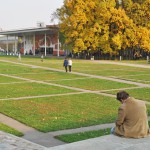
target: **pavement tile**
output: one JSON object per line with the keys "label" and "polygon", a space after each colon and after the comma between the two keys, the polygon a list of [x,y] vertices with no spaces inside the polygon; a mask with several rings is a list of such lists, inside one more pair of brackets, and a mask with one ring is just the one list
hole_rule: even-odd
{"label": "pavement tile", "polygon": [[28,141],[23,139],[7,133],[0,131],[0,150],[45,150],[46,148],[42,146]]}
{"label": "pavement tile", "polygon": [[138,139],[128,138],[123,138],[116,136],[112,135],[108,135],[106,136],[100,137],[91,139],[73,143],[60,146],[52,147],[48,149],[50,150],[150,150],[150,137]]}

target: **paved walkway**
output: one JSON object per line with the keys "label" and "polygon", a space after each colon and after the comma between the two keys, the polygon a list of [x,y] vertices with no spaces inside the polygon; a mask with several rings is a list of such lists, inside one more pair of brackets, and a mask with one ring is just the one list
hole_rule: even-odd
{"label": "paved walkway", "polygon": [[[23,139],[27,139],[23,140],[22,138],[18,138],[2,132],[0,132],[0,149],[5,150],[5,145],[7,150],[11,150],[12,146],[16,147],[20,150],[24,148],[19,146],[24,145],[26,145],[28,150],[33,149],[31,148],[40,149],[44,149],[47,147],[51,147],[56,146],[53,148],[49,148],[52,150],[56,150],[54,149],[61,150],[85,150],[83,149],[90,150],[96,150],[99,148],[104,146],[104,142],[107,146],[106,145],[105,148],[109,148],[112,146],[116,147],[116,149],[119,145],[117,144],[120,140],[115,136],[115,139],[119,141],[115,141],[111,143],[109,147],[106,143],[107,143],[107,137],[110,137],[113,141],[114,137],[111,136],[113,135],[93,139],[79,142],[71,144],[66,144],[52,137],[58,135],[71,133],[75,133],[92,130],[96,130],[113,127],[114,126],[113,122],[112,124],[106,124],[94,126],[80,128],[74,129],[57,131],[53,132],[46,133],[42,133],[17,121],[10,118],[4,115],[0,114],[0,121],[24,133]],[[7,76],[14,78],[21,79],[28,82],[33,82],[51,85],[58,86],[70,89],[76,90],[78,92],[66,93],[69,94],[74,94],[89,93],[93,93],[114,97],[114,96],[115,95],[103,93],[107,90],[95,91],[87,90],[79,88],[70,87],[57,84],[47,83],[47,82],[28,79],[10,75],[0,74],[0,75]],[[131,87],[131,88],[150,87],[150,85],[148,84],[139,83],[130,81],[128,81],[106,77],[93,75],[83,74],[85,73],[72,72],[72,74],[77,74],[83,76],[104,79],[113,81],[122,82],[134,85],[138,87]],[[39,96],[23,97],[18,98],[0,99],[1,100],[21,100],[27,98],[45,97],[54,96],[65,95],[63,94],[54,94],[52,95],[43,95]],[[19,63],[11,62],[17,64],[33,67],[51,70],[64,72],[64,70],[55,69],[51,68],[38,66]],[[126,143],[127,147],[123,146],[127,148],[133,146],[128,143]],[[144,68],[142,67],[144,66],[139,65],[136,66]],[[93,148],[93,146],[98,144],[99,145]],[[63,146],[55,147],[58,145],[62,145]],[[27,140],[31,141],[28,144]],[[150,104],[150,102],[147,102],[147,104]],[[145,143],[148,140],[144,140]],[[34,144],[35,143],[40,144],[38,145]],[[4,61],[6,62],[10,62],[11,61]],[[16,141],[22,141],[20,142],[16,143],[18,142]],[[40,146],[41,145],[45,146],[44,147]],[[125,88],[125,89],[129,89],[130,88]],[[12,141],[14,141],[14,145],[13,143]],[[135,68],[135,63],[134,66]],[[149,65],[148,68],[150,67]]]}
{"label": "paved walkway", "polygon": [[5,133],[1,131],[0,132],[0,150],[43,150],[47,149],[45,147],[34,143],[23,139],[7,133]]}
{"label": "paved walkway", "polygon": [[96,60],[92,62],[94,62],[104,64],[113,64],[117,65],[128,66],[140,68],[150,68],[150,64],[146,63],[148,64],[140,64],[130,63],[126,63],[123,61],[115,61],[111,60],[113,61],[107,60],[102,60],[98,61],[100,60]]}
{"label": "paved walkway", "polygon": [[112,135],[109,135],[101,137],[91,139],[78,142],[73,143],[60,146],[49,148],[49,150],[150,150],[150,137],[138,139],[131,139],[123,138]]}
{"label": "paved walkway", "polygon": [[150,136],[146,138],[136,139],[123,138],[112,135],[107,135],[102,137],[94,138],[77,142],[72,143],[70,144],[66,144],[58,146],[47,148],[42,146],[28,141],[17,137],[0,131],[0,150],[150,150]]}

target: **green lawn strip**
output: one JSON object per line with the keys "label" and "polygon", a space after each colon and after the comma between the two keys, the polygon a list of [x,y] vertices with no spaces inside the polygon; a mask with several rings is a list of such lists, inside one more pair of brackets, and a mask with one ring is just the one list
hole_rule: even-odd
{"label": "green lawn strip", "polygon": [[78,78],[81,79],[88,78],[83,76],[71,74],[64,72],[60,72],[52,71],[48,70],[47,72],[36,73],[34,74],[31,72],[27,74],[17,74],[17,76],[30,79],[38,80],[47,81],[47,80],[52,81],[59,80],[57,81],[62,80],[68,80],[72,79],[72,80],[77,78],[78,80]]}
{"label": "green lawn strip", "polygon": [[[127,63],[131,64],[129,63],[138,64],[147,64],[147,60],[121,60],[123,61],[117,60],[108,60],[111,62]],[[22,55],[22,61],[27,61],[32,59],[36,61],[39,60],[41,60],[41,57],[40,56]],[[6,59],[15,61],[19,61],[17,60],[18,56],[7,56],[5,55],[1,56],[0,54],[0,59]],[[50,61],[55,60],[57,61],[58,59],[58,57],[44,57],[44,60],[52,60]],[[83,59],[79,59],[79,61],[87,62],[86,61],[88,60]],[[60,60],[64,58],[59,57],[59,58]],[[107,59],[106,61],[108,61]],[[91,62],[93,62],[92,60]]]}
{"label": "green lawn strip", "polygon": [[[137,89],[127,89],[126,92],[127,92],[131,95],[129,96],[132,96],[137,99],[139,99],[145,101],[149,101],[150,103],[150,88],[139,88]],[[116,93],[119,91],[114,91],[116,90],[112,91],[108,91],[105,93],[108,93],[116,95]]]}
{"label": "green lawn strip", "polygon": [[136,82],[145,83],[150,83],[150,74],[141,75],[139,74],[140,75],[130,76],[124,76],[116,77],[120,79],[128,80]]}
{"label": "green lawn strip", "polygon": [[[60,69],[64,69],[63,64],[63,59],[61,58],[45,57],[44,56],[44,60],[42,63],[41,60],[40,56],[36,57],[38,56],[29,56],[31,57],[27,56],[22,56],[21,61],[21,63],[29,64],[34,65],[42,66],[46,67],[50,67]],[[15,57],[9,56],[7,57],[6,55],[5,57],[3,56],[1,57],[0,58],[0,59],[4,60],[13,61],[11,62],[16,62],[20,63],[20,60],[19,62],[17,58],[19,57],[13,56]]]}
{"label": "green lawn strip", "polygon": [[2,123],[0,123],[0,130],[6,132],[20,137],[23,136],[23,133],[20,132],[15,129],[12,128]]}
{"label": "green lawn strip", "polygon": [[32,73],[32,74],[39,73],[45,73],[49,72],[49,70],[43,69],[42,69],[35,67],[24,66],[20,64],[21,65],[17,64],[19,65],[16,64],[4,62],[1,62],[0,65],[0,73],[5,74],[21,74],[25,73],[23,74]]}
{"label": "green lawn strip", "polygon": [[68,89],[55,86],[48,85],[44,84],[36,83],[19,83],[15,84],[4,84],[1,86],[0,87],[1,95],[0,93],[0,98],[10,98],[19,97],[36,96],[40,95],[57,94],[66,93],[75,92],[79,92],[77,91],[76,91]]}
{"label": "green lawn strip", "polygon": [[[81,78],[85,78],[82,76],[71,74],[67,74],[64,72],[59,72],[43,69],[42,69],[31,67],[20,66],[9,63],[3,63],[2,61],[2,64],[0,64],[1,69],[0,70],[1,73],[7,74],[11,74],[17,76],[31,79],[40,80],[53,80],[66,79]],[[2,80],[3,82],[3,79],[0,80],[0,81]]]}
{"label": "green lawn strip", "polygon": [[77,95],[70,95],[54,97],[44,98],[38,98],[30,100],[16,101],[0,101],[0,112],[9,116],[41,131],[45,132],[54,131],[72,128],[94,125],[106,123],[114,122],[115,119],[117,114],[117,110],[120,103],[113,98],[112,98],[94,94],[81,94]]}
{"label": "green lawn strip", "polygon": [[19,79],[15,79],[13,78],[0,75],[0,83],[4,83],[2,84],[6,83],[17,82],[24,82],[24,81]]}
{"label": "green lawn strip", "polygon": [[101,137],[99,136],[109,135],[110,133],[110,129],[112,128],[106,128],[108,129],[104,129],[93,131],[89,131],[77,133],[71,134],[67,134],[56,136],[55,137],[55,138],[67,143],[70,143],[79,141],[88,139],[92,138]]}
{"label": "green lawn strip", "polygon": [[[72,70],[78,72],[97,75],[107,76],[111,77],[111,76],[115,77],[126,76],[124,75],[129,76],[129,77],[126,78],[126,80],[133,80],[143,83],[144,83],[145,79],[146,78],[141,78],[141,81],[138,81],[137,77],[136,76],[139,75],[139,76],[142,75],[143,77],[144,73],[146,76],[150,75],[150,69],[146,68],[142,68],[127,66],[118,65],[110,64],[102,64],[99,62],[95,62],[87,60],[79,60],[73,59],[73,65]],[[62,64],[63,64],[63,59],[61,58],[46,58],[43,63],[42,61],[41,63],[40,58],[28,57],[23,57],[22,61],[20,62],[24,63],[34,65],[47,67],[60,69],[63,70],[64,68]],[[18,62],[16,58],[10,57],[11,58],[7,57],[12,61]],[[135,76],[131,76],[131,79],[130,78],[130,75],[135,75]],[[150,79],[147,77],[146,77],[147,78],[146,80]],[[31,72],[34,70],[30,71]],[[113,60],[112,62],[114,62]],[[139,62],[141,62],[140,60]],[[130,61],[129,62],[130,64]]]}
{"label": "green lawn strip", "polygon": [[[97,62],[89,61],[90,60],[73,59],[73,71],[81,72],[86,73],[100,75],[111,76],[126,75],[147,74],[145,73],[149,74],[149,71],[150,69],[146,68],[140,68],[136,67],[126,66],[111,64],[102,64],[101,61]],[[46,58],[44,62],[42,62],[41,63],[40,58],[30,57],[25,57],[22,59],[22,63],[25,63],[35,65],[44,66],[54,68],[61,69],[65,68],[63,66],[63,59],[61,58]],[[12,58],[11,60],[18,62],[17,60]],[[128,61],[126,61],[127,63],[128,63]],[[137,62],[139,61],[134,61]],[[114,62],[113,60],[112,62]],[[129,60],[129,64],[130,62]],[[140,60],[139,62],[141,62]]]}
{"label": "green lawn strip", "polygon": [[73,68],[73,71],[80,72],[88,74],[91,74],[105,76],[114,76],[116,77],[126,75],[135,75],[139,74],[137,75],[143,74],[150,74],[150,73],[149,73],[150,69],[140,68],[126,66],[110,65],[102,64],[98,64],[102,67],[97,66],[96,68],[96,66],[92,67],[92,65],[90,69],[90,67],[86,67],[82,69],[78,69],[82,67],[77,68]]}
{"label": "green lawn strip", "polygon": [[134,87],[137,85],[134,85],[123,83],[113,81],[101,79],[89,78],[88,78],[84,80],[71,80],[73,81],[66,80],[54,81],[50,81],[50,82],[59,84],[64,85],[75,87],[86,89],[91,90],[100,90],[115,89],[130,87]]}
{"label": "green lawn strip", "polygon": [[[55,136],[55,138],[67,143],[70,143],[79,141],[88,139],[93,138],[99,137],[107,135],[111,134],[110,133],[111,128],[105,128],[107,129],[103,129],[91,131],[81,132],[79,133],[67,134]],[[149,122],[149,127],[150,125],[150,120]]]}
{"label": "green lawn strip", "polygon": [[[76,72],[80,72],[90,74],[106,76],[112,76],[117,77],[127,75],[125,76],[129,76],[125,79],[130,80],[130,76],[131,75],[135,75],[135,76],[131,76],[131,81],[133,79],[137,80],[136,76],[138,75],[140,76],[141,75],[146,74],[144,75],[149,76],[150,74],[150,69],[144,68],[133,67],[127,66],[116,65],[110,64],[106,64],[94,63],[90,61],[80,60],[74,60],[73,58],[73,65],[72,70]],[[50,60],[48,59],[43,63],[35,61],[34,64],[36,65],[49,67],[54,68],[61,69],[65,69],[62,66],[62,62],[64,61],[60,59]],[[145,78],[141,78],[141,81],[137,81],[142,83],[142,81],[143,79],[143,83],[146,79]],[[149,78],[150,77],[147,77],[147,81]]]}
{"label": "green lawn strip", "polygon": [[[90,74],[106,76],[115,76],[130,75],[145,74],[149,74],[150,69],[144,68],[132,67],[128,66],[116,65],[112,64],[108,64],[94,63],[90,61],[81,60],[77,60],[73,59],[73,63],[72,70],[76,72],[78,72]],[[62,67],[63,61],[63,60],[59,59],[61,60],[57,59],[59,60],[47,60],[43,63],[35,61],[36,62],[31,62],[35,65],[43,66],[48,67],[60,69],[64,69],[63,65]]]}
{"label": "green lawn strip", "polygon": [[120,62],[126,63],[139,64],[143,64],[146,65],[144,64],[148,65],[148,64],[147,60],[124,60]]}

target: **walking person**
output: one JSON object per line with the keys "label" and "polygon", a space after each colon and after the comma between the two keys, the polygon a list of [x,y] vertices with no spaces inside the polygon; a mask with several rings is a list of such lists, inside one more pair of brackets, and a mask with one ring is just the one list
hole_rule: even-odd
{"label": "walking person", "polygon": [[72,61],[70,57],[68,61],[69,72],[73,71],[72,70]]}
{"label": "walking person", "polygon": [[117,101],[118,99],[121,103],[121,105],[118,110],[118,116],[116,121],[116,125],[115,128],[112,128],[111,132],[117,135],[126,137],[131,138],[140,138],[147,137],[149,134],[149,129],[147,112],[146,107],[144,102],[137,100],[136,100],[132,97],[130,97],[128,93],[124,91],[121,91],[117,93]]}
{"label": "walking person", "polygon": [[65,71],[67,72],[68,71],[67,66],[68,68],[68,59],[66,57],[63,63],[64,68],[65,66]]}
{"label": "walking person", "polygon": [[21,53],[19,51],[18,56],[18,60],[21,61]]}
{"label": "walking person", "polygon": [[44,58],[43,54],[42,53],[41,58],[42,63]]}

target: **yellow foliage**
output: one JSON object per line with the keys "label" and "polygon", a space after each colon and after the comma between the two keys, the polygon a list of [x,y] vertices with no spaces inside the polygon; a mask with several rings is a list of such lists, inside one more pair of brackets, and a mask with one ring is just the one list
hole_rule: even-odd
{"label": "yellow foliage", "polygon": [[122,42],[119,34],[115,35],[112,39],[113,43],[117,48],[117,49],[121,49]]}
{"label": "yellow foliage", "polygon": [[106,0],[108,1],[100,0],[65,0],[64,5],[59,11],[59,15],[61,31],[65,34],[67,43],[72,43],[74,46],[74,51],[78,52],[84,50],[89,49],[89,48],[96,51],[98,46],[105,52],[113,53],[117,53],[117,51],[121,49],[125,49],[128,47],[141,46],[144,50],[150,51],[150,31],[149,33],[150,25],[150,0],[148,0],[133,2],[133,0],[129,0],[123,1],[124,5],[118,8],[116,6],[116,0]]}

